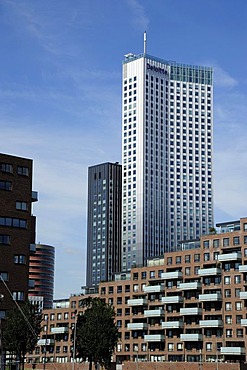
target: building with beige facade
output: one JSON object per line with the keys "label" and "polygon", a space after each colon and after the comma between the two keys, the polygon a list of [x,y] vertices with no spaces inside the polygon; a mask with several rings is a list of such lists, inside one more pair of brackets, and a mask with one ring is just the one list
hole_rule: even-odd
{"label": "building with beige facade", "polygon": [[[166,253],[163,258],[149,260],[146,267],[134,267],[131,271],[116,275],[114,281],[100,283],[98,295],[108,303],[115,307],[117,325],[121,334],[113,359],[118,364],[135,361],[142,362],[159,362],[224,363],[237,363],[246,362],[247,339],[246,335],[247,319],[247,217],[237,221],[218,224],[215,232],[203,236],[197,240],[182,243],[179,251]],[[84,296],[78,295],[63,301],[56,301],[54,308],[50,310],[44,310],[44,324],[39,343],[34,354],[28,358],[30,362],[44,362],[44,345],[47,349],[46,362],[70,362],[73,358],[73,349],[71,339],[71,330],[76,321],[75,311],[80,314],[79,302]]]}

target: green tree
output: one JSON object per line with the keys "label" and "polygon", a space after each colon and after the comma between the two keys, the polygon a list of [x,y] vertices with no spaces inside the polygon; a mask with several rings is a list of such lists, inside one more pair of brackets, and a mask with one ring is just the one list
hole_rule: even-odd
{"label": "green tree", "polygon": [[76,346],[75,346],[77,355],[83,359],[89,361],[89,370],[92,370],[92,363],[96,364],[98,363],[108,369],[110,365],[112,355],[116,346],[119,336],[118,330],[115,321],[115,312],[113,307],[107,304],[98,298],[87,298],[79,302],[81,307],[85,307],[84,314],[78,315],[76,329]]}
{"label": "green tree", "polygon": [[37,343],[41,328],[42,315],[43,314],[39,313],[38,306],[27,301],[22,307],[16,306],[7,314],[5,325],[3,331],[3,349],[7,351],[16,356],[16,357],[20,362],[20,368],[24,369],[24,365],[25,355],[29,352],[34,350]]}

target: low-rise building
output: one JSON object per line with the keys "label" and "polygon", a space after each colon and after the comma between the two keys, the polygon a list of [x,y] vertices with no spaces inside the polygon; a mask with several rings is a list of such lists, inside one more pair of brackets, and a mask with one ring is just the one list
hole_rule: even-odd
{"label": "low-rise building", "polygon": [[[247,218],[243,218],[238,221],[218,224],[217,231],[203,236],[198,240],[182,243],[179,251],[167,253],[164,257],[150,260],[145,267],[133,267],[130,272],[116,275],[114,281],[100,283],[98,295],[101,299],[115,307],[117,325],[121,334],[114,356],[113,360],[119,363],[126,361],[213,362],[246,362],[247,338],[246,334],[247,320]],[[47,361],[66,362],[73,360],[73,351],[71,339],[71,329],[75,321],[75,310],[80,311],[79,302],[83,296],[73,296],[66,301],[67,307],[55,306],[53,310],[44,310],[44,319],[50,318],[44,325],[41,340],[35,354],[30,361],[42,362],[44,357],[41,353],[46,339],[49,339],[49,350],[46,355]]]}

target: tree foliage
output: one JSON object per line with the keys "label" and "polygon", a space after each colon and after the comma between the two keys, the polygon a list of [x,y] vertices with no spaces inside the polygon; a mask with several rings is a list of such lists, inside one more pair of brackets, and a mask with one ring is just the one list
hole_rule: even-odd
{"label": "tree foliage", "polygon": [[89,369],[92,370],[92,363],[98,363],[108,369],[110,365],[112,355],[116,346],[119,336],[118,330],[115,321],[115,312],[113,307],[107,304],[98,298],[88,298],[81,301],[81,305],[86,308],[83,314],[78,315],[76,331],[76,351],[79,357],[81,357],[84,361],[89,360]]}
{"label": "tree foliage", "polygon": [[8,314],[6,319],[5,326],[3,332],[3,346],[4,350],[9,352],[13,354],[20,359],[20,364],[22,364],[22,368],[24,368],[24,361],[26,353],[33,351],[37,343],[41,328],[42,314],[38,310],[38,306],[27,301],[21,308],[16,306]]}

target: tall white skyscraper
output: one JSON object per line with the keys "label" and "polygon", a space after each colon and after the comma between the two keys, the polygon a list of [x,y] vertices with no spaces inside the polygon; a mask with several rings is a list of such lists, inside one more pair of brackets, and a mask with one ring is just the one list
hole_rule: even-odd
{"label": "tall white skyscraper", "polygon": [[129,270],[131,266],[145,263],[146,259],[150,257],[161,255],[166,251],[171,251],[179,248],[179,241],[192,240],[208,232],[213,223],[212,154],[213,96],[212,83],[212,69],[207,67],[187,65],[160,59],[146,54],[144,44],[144,54],[127,54],[123,62],[122,125],[122,131],[123,197],[123,210],[122,256],[123,270]]}

